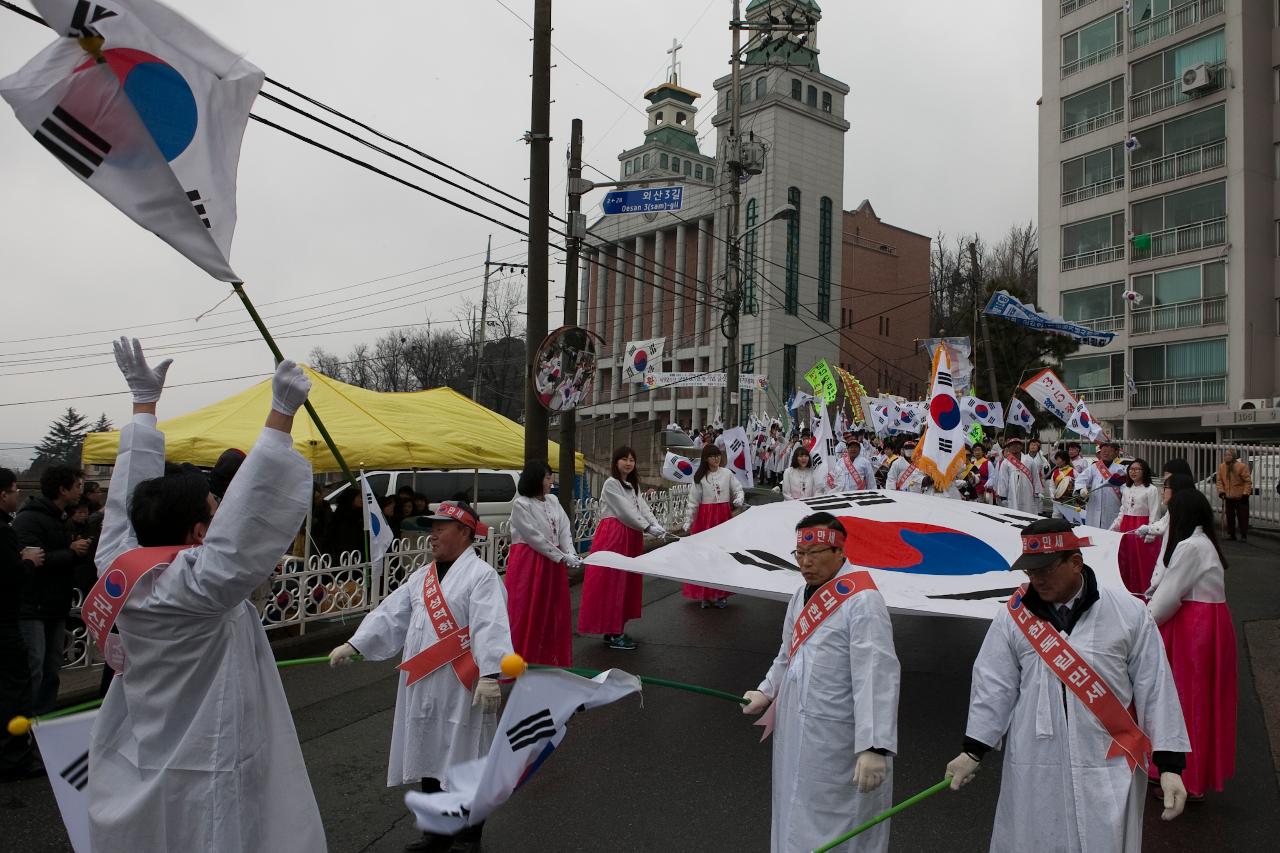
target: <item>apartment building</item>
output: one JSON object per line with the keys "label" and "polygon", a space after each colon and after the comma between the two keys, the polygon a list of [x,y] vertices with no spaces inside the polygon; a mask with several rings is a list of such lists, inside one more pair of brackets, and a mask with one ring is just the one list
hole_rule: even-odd
{"label": "apartment building", "polygon": [[1280,297],[1276,282],[1280,240],[1280,0],[1043,0],[1043,91],[1039,120],[1040,295],[1042,307],[1116,336],[1106,348],[1085,347],[1062,363],[1063,378],[1113,434],[1137,438],[1197,438],[1222,436],[1224,428],[1280,435],[1280,417],[1259,416],[1259,409],[1280,415]]}

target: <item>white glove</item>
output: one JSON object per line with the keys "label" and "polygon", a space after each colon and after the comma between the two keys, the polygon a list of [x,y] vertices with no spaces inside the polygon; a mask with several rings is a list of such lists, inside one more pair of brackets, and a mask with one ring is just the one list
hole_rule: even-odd
{"label": "white glove", "polygon": [[501,690],[497,680],[489,677],[480,677],[473,692],[473,706],[481,704],[483,713],[488,714],[497,714],[501,704]]}
{"label": "white glove", "polygon": [[945,776],[951,779],[951,790],[958,790],[973,779],[980,766],[980,762],[976,760],[966,752],[962,752],[947,765]]}
{"label": "white glove", "polygon": [[1083,498],[1087,498],[1090,492],[1091,491],[1087,488],[1082,488],[1076,491],[1076,495]]}
{"label": "white glove", "polygon": [[743,508],[745,501],[741,498],[733,502],[733,506],[736,508]]}
{"label": "white glove", "polygon": [[655,524],[649,526],[646,531],[650,535],[657,538],[661,538],[667,535],[666,529],[659,525]]}
{"label": "white glove", "polygon": [[165,359],[154,368],[149,368],[139,340],[122,337],[113,343],[114,354],[118,366],[132,394],[133,402],[139,404],[154,403],[159,401],[167,372],[173,359]]}
{"label": "white glove", "polygon": [[311,382],[304,372],[293,360],[282,360],[278,366],[272,381],[272,410],[288,416],[293,416],[306,400],[311,387]]}
{"label": "white glove", "polygon": [[331,668],[343,664],[347,664],[358,654],[357,650],[349,643],[345,642],[332,650],[329,655],[329,660]]}
{"label": "white glove", "polygon": [[1151,534],[1146,534],[1142,536],[1144,543],[1149,544],[1155,541],[1156,537]]}
{"label": "white glove", "polygon": [[1187,793],[1180,775],[1176,773],[1162,772],[1160,776],[1160,783],[1164,798],[1164,809],[1160,818],[1166,821],[1172,820],[1182,813],[1187,799]]}
{"label": "white glove", "polygon": [[566,554],[564,558],[564,562],[568,568],[575,569],[582,567],[582,561],[581,557],[575,554]]}
{"label": "white glove", "polygon": [[747,704],[743,706],[742,711],[744,714],[757,715],[766,710],[772,700],[767,695],[760,691],[756,690],[749,690],[743,694],[743,698],[748,700]]}
{"label": "white glove", "polygon": [[1139,526],[1133,533],[1146,539],[1150,538],[1150,530],[1149,526],[1144,524]]}
{"label": "white glove", "polygon": [[853,782],[860,793],[868,793],[879,787],[884,781],[887,771],[887,764],[886,757],[870,750],[859,753],[856,764],[853,778]]}

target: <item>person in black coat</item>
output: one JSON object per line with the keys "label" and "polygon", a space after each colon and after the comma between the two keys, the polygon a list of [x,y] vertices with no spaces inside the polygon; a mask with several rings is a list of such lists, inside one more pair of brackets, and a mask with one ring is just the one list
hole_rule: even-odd
{"label": "person in black coat", "polygon": [[29,496],[10,524],[21,545],[43,548],[45,556],[43,565],[31,574],[19,597],[19,627],[26,645],[33,698],[33,712],[38,715],[52,711],[56,705],[65,641],[65,622],[71,608],[74,566],[89,552],[90,540],[81,538],[73,539],[66,526],[66,511],[78,503],[82,495],[83,472],[66,466],[55,465],[45,469],[41,476],[41,494]]}
{"label": "person in black coat", "polygon": [[34,753],[29,735],[10,735],[4,723],[18,715],[29,716],[32,712],[32,692],[25,645],[18,627],[18,597],[29,576],[43,565],[44,553],[39,547],[22,548],[10,525],[13,510],[17,508],[19,492],[14,471],[0,467],[0,585],[7,593],[0,597],[0,782],[21,780],[39,774],[43,770]]}

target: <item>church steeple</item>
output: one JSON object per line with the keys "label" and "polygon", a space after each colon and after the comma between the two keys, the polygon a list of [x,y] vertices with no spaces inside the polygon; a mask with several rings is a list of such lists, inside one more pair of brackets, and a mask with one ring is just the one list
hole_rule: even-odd
{"label": "church steeple", "polygon": [[696,126],[697,108],[694,103],[702,95],[679,84],[680,65],[677,53],[684,47],[673,39],[671,48],[667,52],[672,58],[666,81],[646,92],[643,97],[651,103],[646,109],[648,121],[643,145],[620,154],[623,178],[647,177],[652,171],[656,179],[665,179],[675,172],[695,181],[714,181],[714,158],[701,154],[698,144]]}
{"label": "church steeple", "polygon": [[819,72],[817,41],[817,25],[823,15],[815,0],[753,0],[746,9],[745,18],[752,23],[769,22],[775,29],[762,35],[758,34],[748,43],[745,61],[747,65],[780,65],[797,66]]}

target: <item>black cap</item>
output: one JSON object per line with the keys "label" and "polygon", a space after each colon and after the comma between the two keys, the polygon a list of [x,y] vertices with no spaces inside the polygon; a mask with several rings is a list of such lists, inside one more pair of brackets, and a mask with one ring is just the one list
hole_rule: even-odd
{"label": "black cap", "polygon": [[1023,528],[1021,532],[1022,546],[1022,554],[1010,568],[1015,571],[1032,571],[1050,566],[1059,561],[1061,553],[1078,550],[1083,547],[1091,546],[1092,542],[1086,537],[1079,537],[1075,534],[1073,526],[1066,519],[1056,518],[1035,520]]}

